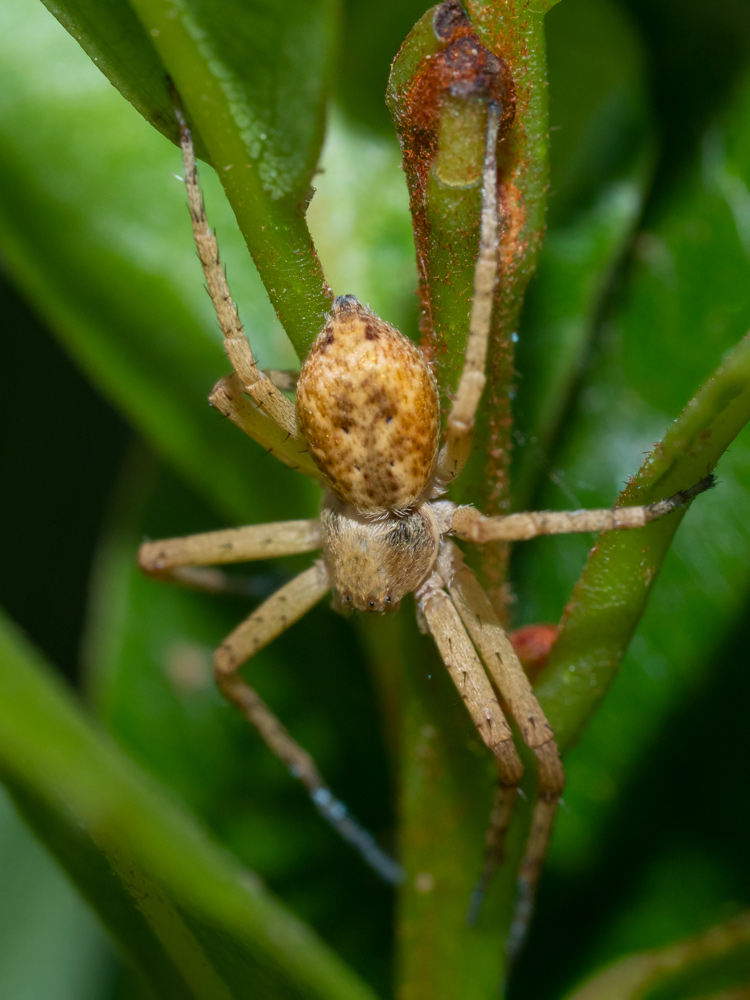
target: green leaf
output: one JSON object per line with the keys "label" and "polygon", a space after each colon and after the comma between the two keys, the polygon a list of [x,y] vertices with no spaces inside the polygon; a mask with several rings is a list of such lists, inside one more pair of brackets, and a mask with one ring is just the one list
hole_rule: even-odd
{"label": "green leaf", "polygon": [[[546,487],[539,506],[606,506],[614,483],[640,464],[640,454],[677,411],[696,383],[743,334],[750,311],[750,264],[741,241],[721,224],[727,213],[727,201],[717,195],[716,171],[693,169],[662,205],[635,243],[636,258],[625,294],[614,306],[563,446],[554,465],[565,469],[563,489]],[[603,789],[618,788],[638,761],[644,760],[660,726],[698,681],[710,676],[717,639],[741,613],[750,582],[747,571],[750,546],[746,525],[749,472],[746,431],[721,460],[718,488],[695,504],[655,589],[626,668],[570,759],[571,811],[561,816],[557,844],[568,864],[583,863],[595,846],[608,809],[602,807]],[[743,422],[747,348],[745,341],[731,353],[691,407],[667,432],[666,450],[645,468],[637,492],[645,500],[701,477]],[[627,642],[625,635],[641,612],[643,597],[664,555],[666,523],[650,536],[651,554],[642,561],[637,536],[612,535],[600,542],[593,557],[587,601],[590,614],[601,622],[600,675],[588,690],[568,739],[614,678]],[[589,544],[587,538],[535,545],[519,562],[519,592],[526,620],[554,620],[567,601]],[[592,682],[581,647],[574,653],[567,639],[556,650],[555,680],[543,681],[542,695],[564,698],[562,687],[577,687],[576,673],[582,670],[580,692]],[[734,105],[709,128],[710,142],[722,135],[729,149],[740,149],[750,94],[747,81],[736,90]],[[610,631],[595,606],[610,607],[630,592],[630,625],[622,632]],[[696,232],[711,230],[717,239],[703,259],[700,283],[695,274]],[[750,158],[732,160],[736,175],[750,178]],[[732,294],[715,296],[708,291],[729,278],[733,274]],[[606,567],[612,582],[595,594],[594,582]],[[561,726],[565,708],[548,705]],[[617,733],[639,732],[638,740],[623,740]],[[610,791],[604,799],[613,808],[619,799]],[[671,476],[682,465],[682,478]]]}
{"label": "green leaf", "polygon": [[[105,8],[82,1],[58,2],[48,5],[125,96],[160,130],[174,139],[176,132],[167,91],[167,77],[174,81],[207,152],[220,177],[272,303],[301,357],[305,354],[329,307],[330,296],[303,218],[309,186],[322,144],[326,95],[330,86],[336,5],[334,0],[248,7],[239,0],[225,0],[221,3],[166,3],[161,0],[142,0]],[[286,273],[284,284],[278,284],[279,271]]]}
{"label": "green leaf", "polygon": [[41,0],[50,11],[76,40],[99,69],[144,118],[163,134],[176,143],[180,140],[170,100],[165,85],[164,69],[149,38],[127,0],[111,0],[105,5],[87,0]]}
{"label": "green leaf", "polygon": [[[694,932],[687,914],[702,911],[701,871],[717,869],[719,878],[709,900],[718,920],[742,866],[726,841],[726,831],[745,828],[745,808],[731,793],[744,755],[728,705],[744,695],[744,628],[750,566],[748,432],[744,429],[718,464],[718,488],[695,502],[663,564],[624,665],[579,741],[566,757],[568,781],[549,862],[551,883],[562,895],[545,908],[530,950],[563,925],[569,911],[562,898],[572,895],[581,908],[575,927],[556,936],[548,974],[527,965],[519,979],[530,992],[548,989],[558,996],[574,970],[579,978],[603,959]],[[619,294],[609,296],[565,434],[550,463],[550,478],[533,505],[543,508],[606,506],[695,389],[744,336],[750,315],[748,257],[739,227],[726,224],[733,213],[717,181],[730,175],[735,198],[750,182],[750,161],[747,154],[748,80],[740,78],[728,105],[708,122],[703,151],[726,149],[726,158],[707,157],[663,179],[637,234]],[[557,620],[585,563],[590,538],[537,541],[517,550],[515,566],[520,622]],[[629,924],[647,933],[622,935],[616,931],[633,908],[633,895],[645,894],[644,871],[655,885]],[[695,786],[704,782],[716,792],[704,820],[696,819]],[[668,885],[657,877],[667,860],[685,852],[680,874]],[[642,915],[664,912],[658,935]],[[678,884],[682,907],[668,906]],[[686,475],[700,476],[705,468],[688,466]]]}
{"label": "green leaf", "polygon": [[[331,70],[334,15],[337,7],[331,0],[318,0],[314,3],[288,3],[283,6],[257,4],[251,9],[235,0],[225,0],[220,4],[194,3],[189,6],[189,28],[204,56],[214,61],[213,69],[231,95],[235,118],[242,120],[246,145],[255,148],[265,186],[277,195],[294,191],[299,198],[304,197],[316,164],[322,140],[325,102]],[[116,0],[103,5],[87,0],[48,0],[45,5],[74,37],[105,76],[152,125],[177,144],[179,134],[165,80],[158,35],[143,27],[132,4]]]}
{"label": "green leaf", "polygon": [[[719,114],[724,96],[702,79],[702,92],[714,115],[699,170],[683,158],[680,173],[659,173],[659,188],[650,189],[650,121],[640,43],[618,5],[580,0],[556,7],[549,17],[553,135],[552,227],[524,329],[535,337],[527,360],[519,354],[521,430],[536,451],[523,480],[526,492],[547,476],[536,506],[608,505],[648,448],[748,325],[743,209],[747,186],[747,104],[737,98],[729,116]],[[189,235],[176,151],[143,131],[143,123],[62,45],[76,46],[32,5],[8,0],[2,12],[5,46],[0,64],[0,187],[4,193],[0,230],[7,265],[94,380],[223,519],[263,521],[315,511],[313,492],[204,409],[207,390],[226,367]],[[742,722],[729,734],[700,715],[678,730],[680,705],[713,692],[722,720],[738,700],[742,649],[731,655],[728,632],[743,618],[750,564],[747,447],[739,439],[719,466],[719,488],[696,501],[667,561],[625,671],[566,763],[570,781],[540,902],[539,931],[518,971],[518,996],[560,996],[573,966],[582,972],[631,946],[632,936],[614,934],[614,912],[633,913],[625,885],[661,861],[651,844],[664,834],[660,795],[693,776],[703,797],[684,787],[682,825],[721,859],[712,907],[729,897],[722,886],[739,884],[744,844],[732,853],[705,835],[744,829],[735,784]],[[160,588],[136,577],[129,562],[140,535],[213,528],[213,514],[159,485],[144,521],[131,474],[120,483],[119,551],[94,584],[100,705],[111,727],[149,769],[164,776],[241,858],[258,864],[281,894],[347,954],[375,950],[386,980],[387,948],[373,933],[370,888],[346,894],[346,849],[330,843],[326,864],[301,871],[303,858],[318,856],[317,818],[301,794],[290,824],[277,795],[286,778],[229,719],[210,689],[179,689],[180,668],[208,663],[209,648],[247,609]],[[402,796],[407,854],[425,860],[409,902],[413,919],[401,936],[399,965],[413,994],[496,996],[502,957],[499,943],[512,908],[513,862],[524,834],[522,815],[504,868],[474,932],[464,926],[465,901],[479,867],[493,778],[491,766],[426,640],[416,640],[405,621],[359,622],[362,649],[322,608],[271,649],[258,674],[272,702],[328,767],[348,767],[347,785],[366,802],[383,762],[337,741],[342,728],[373,734],[372,704],[355,705],[360,660],[369,656],[381,685],[388,737],[395,743],[399,674],[406,688],[407,778]],[[413,262],[394,146],[361,134],[337,114],[311,213],[325,269],[339,291],[356,292],[389,318],[413,318]],[[536,542],[513,556],[519,621],[558,617],[585,560],[589,539]],[[260,282],[253,277],[216,180],[203,168],[202,179],[243,318],[265,366],[291,365]],[[53,422],[66,393],[36,383],[28,365],[14,375]],[[61,525],[51,517],[17,526],[46,539],[45,560],[58,560]],[[372,59],[369,31],[346,35],[346,66]],[[182,6],[179,21],[204,80],[206,54]],[[380,39],[403,12],[384,6],[371,33]],[[687,860],[682,868],[685,899],[703,901]],[[670,888],[660,882],[643,905],[653,917]],[[28,460],[44,464],[50,439],[26,444]],[[219,94],[217,123],[231,121],[237,106]],[[625,833],[636,823],[641,867]],[[628,258],[629,241],[645,201],[647,212]],[[338,703],[331,689],[346,675],[351,685]],[[642,14],[640,28],[651,31],[661,10]],[[704,750],[680,771],[673,760]],[[363,85],[344,72],[349,97]],[[358,8],[366,30],[373,12]]]}
{"label": "green leaf", "polygon": [[575,5],[558,7],[547,22],[551,105],[551,169],[548,232],[538,268],[524,307],[517,353],[517,366],[520,376],[515,412],[518,447],[513,467],[514,509],[528,509],[539,474],[546,469],[567,411],[583,377],[601,313],[646,200],[653,171],[653,130],[643,86],[644,69],[642,47],[632,24],[617,6],[597,0],[580,0]]}
{"label": "green leaf", "polygon": [[[588,716],[593,712],[612,680],[632,636],[669,545],[686,510],[682,510],[636,531],[607,533],[599,539],[567,609],[560,634],[537,693],[548,706],[549,716],[561,747],[569,746],[579,735]],[[689,487],[712,469],[750,418],[750,333],[729,356],[681,414],[625,491],[622,502],[647,505]]]}
{"label": "green leaf", "polygon": [[[220,509],[237,522],[248,516],[248,480],[254,466],[263,468],[273,484],[280,470],[260,449],[219,418],[206,417],[206,398],[214,381],[229,367],[221,352],[221,339],[193,249],[183,187],[173,175],[181,169],[180,154],[143,124],[93,69],[83,54],[36,2],[16,0],[2,6],[2,43],[5,47],[0,70],[0,184],[14,195],[1,201],[0,232],[8,262],[29,296],[84,369],[170,461]],[[217,226],[241,310],[262,364],[283,369],[295,359],[274,319],[261,284],[248,262],[241,237],[215,179],[206,168],[203,177],[210,217]],[[279,516],[284,505],[270,497],[287,490],[267,491],[266,517]],[[289,516],[301,516],[290,496]]]}
{"label": "green leaf", "polygon": [[[92,584],[85,653],[88,687],[100,717],[121,745],[144,767],[179,794],[244,865],[259,871],[274,891],[372,982],[387,984],[391,892],[322,819],[308,797],[245,720],[220,697],[213,679],[212,651],[256,603],[310,563],[310,555],[243,566],[234,597],[199,594],[143,577],[133,559],[141,537],[212,527],[211,516],[145,455],[131,457],[121,484],[120,497],[102,539]],[[360,664],[361,651],[343,620],[332,616],[325,602],[252,660],[249,680],[288,729],[314,757],[323,775],[356,816],[386,844],[392,842],[387,763],[382,752],[375,699]]]}
{"label": "green leaf", "polygon": [[[310,179],[320,151],[333,33],[333,5],[324,1],[314,7],[301,1],[293,7],[254,8],[259,17],[249,16],[244,3],[215,5],[209,2],[198,6],[165,0],[134,0],[132,5],[155,46],[209,152],[270,299],[299,356],[304,357],[321,326],[332,301],[304,219]],[[248,81],[257,64],[267,70]]]}
{"label": "green leaf", "polygon": [[369,998],[373,996],[311,933],[267,894],[256,878],[238,866],[169,796],[93,728],[33,652],[3,619],[0,635],[0,679],[4,693],[0,714],[0,771],[26,818],[65,867],[134,960],[158,996],[222,998],[255,996],[260,988],[264,996]]}
{"label": "green leaf", "polygon": [[97,922],[60,870],[22,822],[4,790],[0,790],[0,880],[3,890],[0,900],[0,979],[7,994],[18,1000],[96,1000],[103,995],[112,974],[111,950]]}

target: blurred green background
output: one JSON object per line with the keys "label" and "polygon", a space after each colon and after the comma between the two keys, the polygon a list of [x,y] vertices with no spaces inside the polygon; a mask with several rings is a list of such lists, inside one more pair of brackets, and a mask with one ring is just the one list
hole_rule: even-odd
{"label": "blurred green background", "polygon": [[[210,828],[384,995],[389,994],[391,897],[323,825],[292,781],[215,695],[209,677],[210,650],[245,612],[246,598],[214,599],[157,588],[132,570],[139,539],[205,530],[226,523],[313,515],[317,497],[203,405],[207,392],[226,367],[190,241],[177,151],[138,117],[38,1],[6,0],[0,13],[0,221],[3,516],[0,601],[47,658],[82,689],[116,739],[205,818]],[[548,16],[553,170],[547,250],[530,294],[519,346],[517,468],[522,505],[560,507],[610,504],[641,458],[750,324],[750,12],[747,1],[563,0]],[[559,997],[609,959],[678,939],[731,916],[750,905],[750,799],[747,795],[750,615],[750,440],[745,430],[718,468],[719,488],[690,510],[624,669],[601,714],[569,759],[569,784],[529,943],[512,982],[512,997]],[[352,292],[412,333],[417,325],[406,192],[383,98],[390,61],[424,5],[345,3],[329,135],[309,222],[334,292]],[[256,684],[359,818],[386,838],[393,821],[387,723],[379,722],[379,694],[366,669],[372,627],[338,619],[323,605],[257,659]],[[143,988],[115,957],[95,922],[3,801],[0,810],[0,999],[138,997]],[[263,364],[279,368],[293,361],[216,183],[203,168],[210,219],[217,228],[235,297]],[[591,539],[534,542],[514,557],[517,623],[558,619]],[[303,560],[255,566],[254,597],[266,595]],[[124,399],[136,392],[142,405],[138,431]],[[185,405],[195,425],[172,431]],[[191,435],[206,462],[193,468]]]}

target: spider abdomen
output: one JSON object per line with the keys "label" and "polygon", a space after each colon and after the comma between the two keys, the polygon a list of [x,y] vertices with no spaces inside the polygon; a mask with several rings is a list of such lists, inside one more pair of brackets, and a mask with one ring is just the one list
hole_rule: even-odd
{"label": "spider abdomen", "polygon": [[407,509],[423,494],[433,470],[439,439],[439,403],[435,380],[419,350],[402,334],[359,303],[354,296],[337,297],[325,325],[313,345],[299,375],[296,403],[298,423],[317,465],[325,473],[334,492],[349,505],[364,511]]}

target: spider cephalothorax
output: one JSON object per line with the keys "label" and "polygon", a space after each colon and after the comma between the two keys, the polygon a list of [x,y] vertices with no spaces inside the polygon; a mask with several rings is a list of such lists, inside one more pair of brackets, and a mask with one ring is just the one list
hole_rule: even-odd
{"label": "spider cephalothorax", "polygon": [[441,433],[436,382],[420,351],[409,340],[350,296],[338,297],[300,372],[295,406],[256,363],[232,301],[200,195],[190,134],[179,110],[184,166],[195,241],[234,373],[214,387],[211,402],[280,460],[319,481],[325,493],[319,518],[245,527],[142,545],[139,563],[148,574],[216,590],[222,577],[201,567],[320,550],[321,558],[271,596],[226,638],[215,653],[215,673],[221,692],[238,707],[311,794],[315,804],[337,830],[384,876],[396,882],[402,872],[332,795],[309,755],[295,742],[238,671],[243,664],[332,590],[337,607],[373,611],[394,610],[407,594],[415,593],[421,626],[431,634],[477,730],[498,764],[498,789],[492,815],[485,881],[500,856],[522,767],[500,700],[506,704],[538,766],[538,796],[521,877],[528,898],[533,894],[565,777],[552,730],[491,604],[452,538],[481,544],[495,539],[518,540],[544,534],[638,527],[666,513],[711,484],[708,478],[693,489],[650,506],[566,513],[539,512],[490,517],[439,497],[463,469],[471,449],[475,417],[482,393],[498,258],[497,153],[503,111],[489,98],[483,177],[481,232],[464,368]]}
{"label": "spider cephalothorax", "polygon": [[418,503],[411,509],[377,517],[362,512],[341,502],[335,494],[329,493],[325,498],[321,514],[323,558],[330,573],[334,592],[334,606],[340,609],[350,607],[358,610],[383,612],[397,609],[404,596],[414,591],[426,578],[437,558],[440,535],[440,528],[432,506],[427,503]]}

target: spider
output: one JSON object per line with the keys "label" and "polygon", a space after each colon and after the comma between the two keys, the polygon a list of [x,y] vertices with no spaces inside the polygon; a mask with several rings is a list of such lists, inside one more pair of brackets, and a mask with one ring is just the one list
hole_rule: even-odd
{"label": "spider", "polygon": [[494,540],[518,541],[542,535],[639,527],[672,511],[712,484],[709,476],[691,489],[646,507],[485,516],[476,509],[444,499],[447,488],[462,471],[471,451],[474,422],[485,383],[485,367],[498,265],[497,151],[502,108],[488,98],[480,234],[465,362],[442,437],[437,384],[429,366],[416,345],[350,295],[338,296],[298,375],[295,404],[281,391],[278,374],[259,370],[230,293],[214,236],[208,225],[198,179],[191,135],[181,109],[176,108],[194,239],[233,373],[215,385],[210,402],[281,461],[318,480],[324,491],[320,515],[316,519],[279,522],[143,543],[139,553],[140,567],[150,576],[217,590],[221,578],[206,567],[292,554],[321,551],[311,566],[268,598],[222,642],[215,654],[215,677],[221,693],[239,709],[307,790],[325,819],[389,882],[401,881],[402,871],[330,791],[309,754],[299,746],[239,672],[244,663],[332,591],[334,608],[391,613],[413,592],[422,629],[430,633],[480,736],[497,761],[498,782],[487,839],[487,858],[480,882],[480,895],[500,857],[523,767],[499,699],[506,704],[522,738],[536,758],[539,788],[520,879],[527,898],[533,896],[565,778],[554,735],[498,616],[454,539],[479,545]]}

